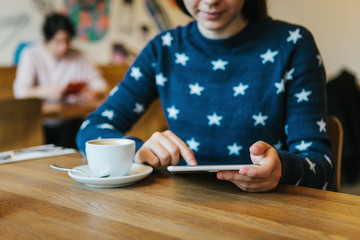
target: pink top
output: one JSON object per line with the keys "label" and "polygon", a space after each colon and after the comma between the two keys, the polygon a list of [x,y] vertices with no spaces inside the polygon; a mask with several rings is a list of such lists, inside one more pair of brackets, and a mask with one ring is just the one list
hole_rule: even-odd
{"label": "pink top", "polygon": [[85,81],[91,90],[102,91],[106,91],[107,87],[107,84],[97,70],[83,54],[77,50],[71,49],[65,57],[59,60],[52,56],[44,44],[39,44],[37,45],[28,47],[23,50],[17,69],[16,78],[14,84],[14,94],[16,98],[22,98],[29,97],[31,91],[37,88],[42,88],[41,94],[37,94],[42,96],[36,96],[45,98],[49,95],[49,91],[56,90],[58,91],[64,89],[68,83],[73,82]]}

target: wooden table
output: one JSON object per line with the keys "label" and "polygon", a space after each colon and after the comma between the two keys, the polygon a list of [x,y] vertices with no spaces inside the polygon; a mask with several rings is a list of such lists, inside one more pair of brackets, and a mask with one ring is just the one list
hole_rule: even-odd
{"label": "wooden table", "polygon": [[[47,122],[59,121],[78,118],[85,119],[88,114],[96,110],[97,108],[105,99],[92,102],[81,102],[72,104],[59,102],[44,102],[42,107],[42,111],[44,118]],[[159,99],[157,99],[149,108],[139,120],[126,135],[130,136],[134,136],[144,140],[148,139],[154,132],[159,131],[163,131],[168,128],[167,123],[164,116]]]}
{"label": "wooden table", "polygon": [[91,188],[73,180],[64,172],[51,169],[48,164],[52,163],[67,167],[73,167],[86,163],[79,154],[32,160],[8,164],[0,164],[0,236],[4,239],[150,239],[314,239],[360,239],[360,197],[351,195],[293,186],[284,185],[270,193],[247,193],[240,190],[230,183],[217,180],[214,175],[173,175],[165,171],[156,170],[148,177],[128,187],[107,189]]}

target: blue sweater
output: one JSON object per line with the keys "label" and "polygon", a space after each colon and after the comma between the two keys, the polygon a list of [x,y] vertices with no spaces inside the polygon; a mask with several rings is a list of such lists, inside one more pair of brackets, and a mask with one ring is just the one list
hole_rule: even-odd
{"label": "blue sweater", "polygon": [[[83,154],[86,140],[101,138],[121,138],[133,125],[156,98],[160,98],[170,130],[182,139],[194,151],[198,164],[232,164],[251,163],[249,151],[249,147],[259,139],[273,146],[278,150],[283,170],[280,182],[326,189],[331,185],[333,173],[329,139],[326,132],[325,73],[319,52],[311,33],[305,28],[268,18],[249,24],[239,33],[227,39],[217,40],[210,40],[201,35],[195,22],[163,32],[153,39],[143,50],[131,66],[123,81],[111,91],[108,98],[95,112],[90,114],[81,127],[77,137],[78,147]],[[137,139],[137,150],[144,143]]]}

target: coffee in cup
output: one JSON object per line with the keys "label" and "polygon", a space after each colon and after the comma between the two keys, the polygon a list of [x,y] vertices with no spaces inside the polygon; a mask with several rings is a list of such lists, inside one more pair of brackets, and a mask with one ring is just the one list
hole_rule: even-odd
{"label": "coffee in cup", "polygon": [[85,150],[88,164],[93,174],[97,177],[105,177],[103,176],[116,177],[123,176],[127,174],[131,168],[134,159],[135,151],[135,141],[130,139],[100,139],[96,140],[91,140],[86,142],[86,148]]}

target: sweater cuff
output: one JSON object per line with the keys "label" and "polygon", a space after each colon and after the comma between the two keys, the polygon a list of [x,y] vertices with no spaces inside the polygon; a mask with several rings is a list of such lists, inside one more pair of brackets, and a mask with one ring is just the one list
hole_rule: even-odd
{"label": "sweater cuff", "polygon": [[282,174],[280,180],[279,179],[279,184],[290,184],[297,181],[296,180],[297,176],[296,175],[292,169],[294,169],[294,167],[296,164],[294,160],[294,155],[284,151],[280,151],[278,152],[282,166]]}

